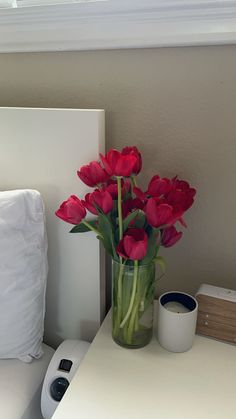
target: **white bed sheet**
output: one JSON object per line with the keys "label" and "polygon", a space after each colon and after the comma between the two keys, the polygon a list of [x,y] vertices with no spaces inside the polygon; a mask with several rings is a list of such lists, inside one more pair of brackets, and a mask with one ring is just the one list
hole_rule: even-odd
{"label": "white bed sheet", "polygon": [[31,363],[27,364],[16,359],[8,359],[0,360],[0,386],[1,390],[0,395],[0,419],[42,419],[42,416],[40,412],[40,403],[41,391],[44,378],[48,365],[54,353],[53,349],[43,343],[43,348],[44,354],[42,358],[38,359],[34,359]]}

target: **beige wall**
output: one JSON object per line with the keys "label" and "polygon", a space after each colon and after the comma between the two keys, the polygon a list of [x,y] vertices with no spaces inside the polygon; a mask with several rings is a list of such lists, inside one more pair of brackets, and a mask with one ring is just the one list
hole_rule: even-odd
{"label": "beige wall", "polygon": [[166,176],[172,176],[176,174],[189,180],[198,190],[196,204],[186,217],[188,227],[182,240],[178,245],[163,252],[167,261],[167,273],[159,285],[159,290],[178,289],[195,292],[202,281],[236,289],[236,139],[236,45],[235,46],[204,47],[86,52],[0,55],[0,105],[5,106],[102,108],[106,109],[106,131],[107,147],[120,147],[130,144],[136,144],[143,153],[144,165],[143,178],[139,181],[143,186],[146,180],[156,173]]}

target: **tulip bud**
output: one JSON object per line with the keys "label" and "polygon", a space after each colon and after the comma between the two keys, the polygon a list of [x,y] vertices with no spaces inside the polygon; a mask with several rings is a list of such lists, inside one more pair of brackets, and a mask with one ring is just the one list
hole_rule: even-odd
{"label": "tulip bud", "polygon": [[118,151],[114,149],[112,149],[107,152],[105,156],[104,156],[100,154],[100,157],[107,172],[111,176],[115,176],[128,177],[132,175],[135,165],[137,164],[138,158],[135,154],[123,154]]}
{"label": "tulip bud", "polygon": [[146,233],[143,229],[135,228],[131,228],[127,230],[127,231],[124,235],[122,240],[119,243],[117,249],[117,253],[122,257],[126,259],[136,260],[140,260],[144,258],[146,256],[148,244],[148,237]]}
{"label": "tulip bud", "polygon": [[150,198],[147,202],[146,206],[145,207],[145,211],[148,223],[152,226],[156,228],[157,228],[164,225],[172,224],[173,222],[173,210],[171,206],[170,205],[157,202],[154,198]]}
{"label": "tulip bud", "polygon": [[58,217],[67,222],[75,225],[79,224],[86,215],[86,211],[83,205],[81,200],[74,195],[72,195],[67,200],[62,203],[60,207],[55,213]]}
{"label": "tulip bud", "polygon": [[113,201],[111,196],[108,191],[95,190],[94,192],[86,194],[85,199],[86,200],[82,201],[83,205],[92,213],[96,215],[98,214],[96,206],[97,207],[105,214],[107,214],[112,211],[113,205]]}
{"label": "tulip bud", "polygon": [[82,181],[87,185],[91,187],[94,187],[101,183],[102,183],[108,180],[109,176],[105,170],[101,167],[100,163],[96,161],[93,161],[87,165],[82,166],[77,172],[77,174]]}
{"label": "tulip bud", "polygon": [[181,232],[177,232],[176,228],[174,226],[170,226],[172,227],[167,228],[162,231],[161,240],[161,245],[163,245],[165,247],[170,247],[174,245],[177,241],[179,241],[182,236],[183,233]]}

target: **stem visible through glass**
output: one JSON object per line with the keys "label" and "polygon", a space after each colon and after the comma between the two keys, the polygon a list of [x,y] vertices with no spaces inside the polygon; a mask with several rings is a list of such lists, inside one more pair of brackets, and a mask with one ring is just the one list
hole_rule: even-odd
{"label": "stem visible through glass", "polygon": [[132,292],[130,300],[130,304],[129,305],[128,310],[123,320],[120,325],[120,328],[123,328],[127,321],[131,313],[133,307],[135,296],[137,284],[138,274],[138,262],[136,259],[134,262],[134,274],[133,283]]}
{"label": "stem visible through glass", "polygon": [[[122,262],[122,258],[120,255],[120,265],[118,281],[117,298],[117,323],[116,327],[117,333],[118,333],[120,326],[121,319],[122,313],[121,314],[122,306],[122,280],[124,265]],[[119,239],[121,240],[123,236],[123,229],[122,208],[122,195],[121,182],[122,178],[117,176],[118,201],[118,210],[119,230]]]}

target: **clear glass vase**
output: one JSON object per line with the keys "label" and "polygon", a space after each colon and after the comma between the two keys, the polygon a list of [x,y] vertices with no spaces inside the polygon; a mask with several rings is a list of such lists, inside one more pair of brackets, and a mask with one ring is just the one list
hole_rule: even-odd
{"label": "clear glass vase", "polygon": [[113,260],[112,267],[113,290],[112,295],[112,336],[114,341],[121,346],[128,348],[140,348],[147,345],[151,340],[153,332],[153,305],[155,290],[155,265],[153,262],[149,264],[140,266],[136,265],[122,264]]}

